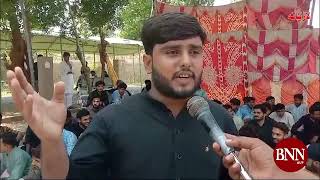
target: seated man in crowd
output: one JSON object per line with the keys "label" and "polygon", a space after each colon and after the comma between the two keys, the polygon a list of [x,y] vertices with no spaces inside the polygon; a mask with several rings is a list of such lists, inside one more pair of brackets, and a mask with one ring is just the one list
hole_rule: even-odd
{"label": "seated man in crowd", "polygon": [[309,109],[309,114],[306,115],[300,118],[293,126],[291,130],[292,135],[303,141],[306,145],[313,143],[320,143],[320,102],[315,102]]}
{"label": "seated man in crowd", "polygon": [[73,124],[71,130],[77,137],[78,139],[79,137],[85,130],[89,125],[91,121],[90,113],[87,109],[83,108],[77,113],[77,118],[79,119],[79,123]]}
{"label": "seated man in crowd", "polygon": [[268,96],[266,99],[266,103],[268,103],[269,104],[271,108],[271,112],[275,111],[274,110],[275,104],[275,98],[272,96]]}
{"label": "seated man in crowd", "polygon": [[314,143],[316,144],[311,144],[308,148],[308,158],[306,168],[307,169],[312,172],[318,175],[319,177],[320,173],[320,143]]}
{"label": "seated man in crowd", "polygon": [[232,111],[233,109],[234,113],[238,113],[237,112],[241,104],[241,101],[240,100],[236,98],[232,98],[229,102],[232,107]]}
{"label": "seated man in crowd", "polygon": [[285,107],[283,104],[279,103],[275,105],[274,112],[272,112],[269,116],[269,117],[278,122],[282,122],[286,124],[288,127],[290,131],[291,129],[294,124],[294,120],[292,115],[288,112],[286,112]]}
{"label": "seated man in crowd", "polygon": [[228,105],[223,105],[223,106],[229,113],[232,117],[238,131],[239,131],[239,130],[244,124],[244,123],[240,117],[236,116],[234,110],[233,112],[232,106],[227,104]]}
{"label": "seated man in crowd", "polygon": [[308,106],[306,104],[302,103],[303,101],[303,95],[301,94],[298,94],[294,95],[294,104],[291,104],[286,107],[286,110],[292,114],[295,122],[296,122],[303,116],[307,114],[308,114]]}
{"label": "seated man in crowd", "polygon": [[127,96],[129,96],[129,95],[126,90],[127,86],[124,82],[120,82],[118,86],[118,89],[112,93],[112,103],[118,104],[122,102],[120,101]]}
{"label": "seated man in crowd", "polygon": [[31,166],[32,160],[29,154],[18,147],[17,146],[18,143],[16,139],[16,134],[9,132],[0,135],[0,148],[1,146],[0,152],[3,153],[1,163],[1,174],[6,173],[7,175],[7,179],[19,179],[23,177],[28,173]]}
{"label": "seated man in crowd", "polygon": [[91,85],[95,91],[95,87],[94,87],[96,83],[97,82],[101,79],[98,77],[97,76],[95,71],[90,71],[90,79]]}
{"label": "seated man in crowd", "polygon": [[142,92],[146,92],[150,90],[151,88],[151,80],[145,80],[145,87],[142,87],[144,88],[140,91]]}
{"label": "seated man in crowd", "polygon": [[255,127],[257,126],[252,123],[247,123],[249,124],[246,124],[240,128],[239,133],[240,136],[250,137],[255,138],[259,138],[258,129]]}
{"label": "seated man in crowd", "polygon": [[252,121],[249,121],[249,124],[252,124],[256,129],[258,133],[258,137],[267,144],[272,147],[274,146],[272,135],[272,131],[273,125],[275,122],[275,121],[266,115],[266,108],[263,104],[259,104],[253,107],[254,117]]}
{"label": "seated man in crowd", "polygon": [[281,122],[275,122],[273,125],[272,133],[273,141],[276,144],[285,139],[288,137],[289,129],[286,124],[285,124]]}
{"label": "seated man in crowd", "polygon": [[245,124],[249,122],[249,121],[253,119],[253,109],[255,102],[255,98],[253,97],[244,97],[244,100],[243,98],[244,103],[238,110],[236,114],[238,116],[243,120]]}
{"label": "seated man in crowd", "polygon": [[40,158],[41,149],[40,144],[38,147],[34,148],[31,149],[32,157],[32,162],[31,167],[27,175],[22,178],[26,180],[32,179],[34,180],[38,180],[42,179],[41,176],[41,156]]}
{"label": "seated man in crowd", "polygon": [[102,101],[103,105],[103,106],[107,106],[109,104],[108,93],[106,90],[104,90],[105,83],[102,81],[97,81],[95,85],[96,86],[96,90],[92,91],[89,95],[87,102],[87,106],[91,105],[92,104],[93,96],[97,95],[100,96],[100,100]]}
{"label": "seated man in crowd", "polygon": [[100,96],[97,94],[93,94],[92,98],[92,102],[91,105],[88,106],[87,109],[90,113],[90,116],[93,118],[96,113],[100,111],[103,107],[103,104],[101,100],[100,101]]}

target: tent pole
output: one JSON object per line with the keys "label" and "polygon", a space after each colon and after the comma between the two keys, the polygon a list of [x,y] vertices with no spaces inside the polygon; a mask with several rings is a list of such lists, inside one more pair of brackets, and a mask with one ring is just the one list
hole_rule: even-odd
{"label": "tent pole", "polygon": [[134,63],[135,65],[134,53],[132,57],[133,57],[133,83],[135,83],[135,67]]}
{"label": "tent pole", "polygon": [[96,57],[94,52],[94,65],[93,66],[95,70],[96,67]]}
{"label": "tent pole", "polygon": [[315,4],[316,0],[312,0],[311,14],[309,23],[311,23],[308,25],[312,25],[314,12]]}
{"label": "tent pole", "polygon": [[63,50],[62,45],[62,39],[60,34],[60,47],[61,59],[63,62],[63,55],[62,48]]}
{"label": "tent pole", "polygon": [[142,91],[142,78],[141,65],[141,56],[140,47],[138,44],[138,51],[139,55],[138,53],[139,57],[139,66],[140,80],[140,85]]}

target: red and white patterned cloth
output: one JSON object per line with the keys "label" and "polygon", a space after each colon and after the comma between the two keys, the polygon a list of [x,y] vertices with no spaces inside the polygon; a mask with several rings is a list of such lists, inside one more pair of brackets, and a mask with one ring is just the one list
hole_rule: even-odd
{"label": "red and white patterned cloth", "polygon": [[293,95],[297,93],[303,93],[308,104],[315,102],[320,100],[320,75],[319,71],[320,67],[320,42],[319,29],[313,29],[307,26],[307,21],[289,21],[287,18],[290,13],[301,13],[309,11],[310,0],[248,0],[227,5],[215,7],[202,7],[174,6],[161,2],[156,2],[156,14],[160,14],[170,12],[183,12],[195,16],[207,33],[208,38],[204,48],[204,69],[202,87],[207,92],[209,99],[217,99],[225,103],[235,96],[241,99],[246,95],[251,95],[257,98],[257,102],[263,102],[267,96],[273,95],[278,102],[289,103],[293,102]]}

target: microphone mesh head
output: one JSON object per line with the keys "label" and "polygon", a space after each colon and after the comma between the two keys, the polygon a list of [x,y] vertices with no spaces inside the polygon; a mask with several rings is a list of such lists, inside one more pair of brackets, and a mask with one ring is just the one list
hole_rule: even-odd
{"label": "microphone mesh head", "polygon": [[208,103],[203,97],[199,96],[193,96],[192,98],[188,100],[187,104],[187,108],[189,113],[192,117],[195,117],[199,111],[203,109],[204,107],[205,109],[208,108],[209,110],[209,105]]}

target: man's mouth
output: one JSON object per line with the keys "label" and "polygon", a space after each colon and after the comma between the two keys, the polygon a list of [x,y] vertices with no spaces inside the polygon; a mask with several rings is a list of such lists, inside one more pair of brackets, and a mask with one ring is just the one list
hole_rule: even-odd
{"label": "man's mouth", "polygon": [[177,78],[183,78],[181,79],[190,78],[194,78],[195,77],[193,72],[187,71],[183,71],[185,72],[180,72],[175,75],[174,77]]}

